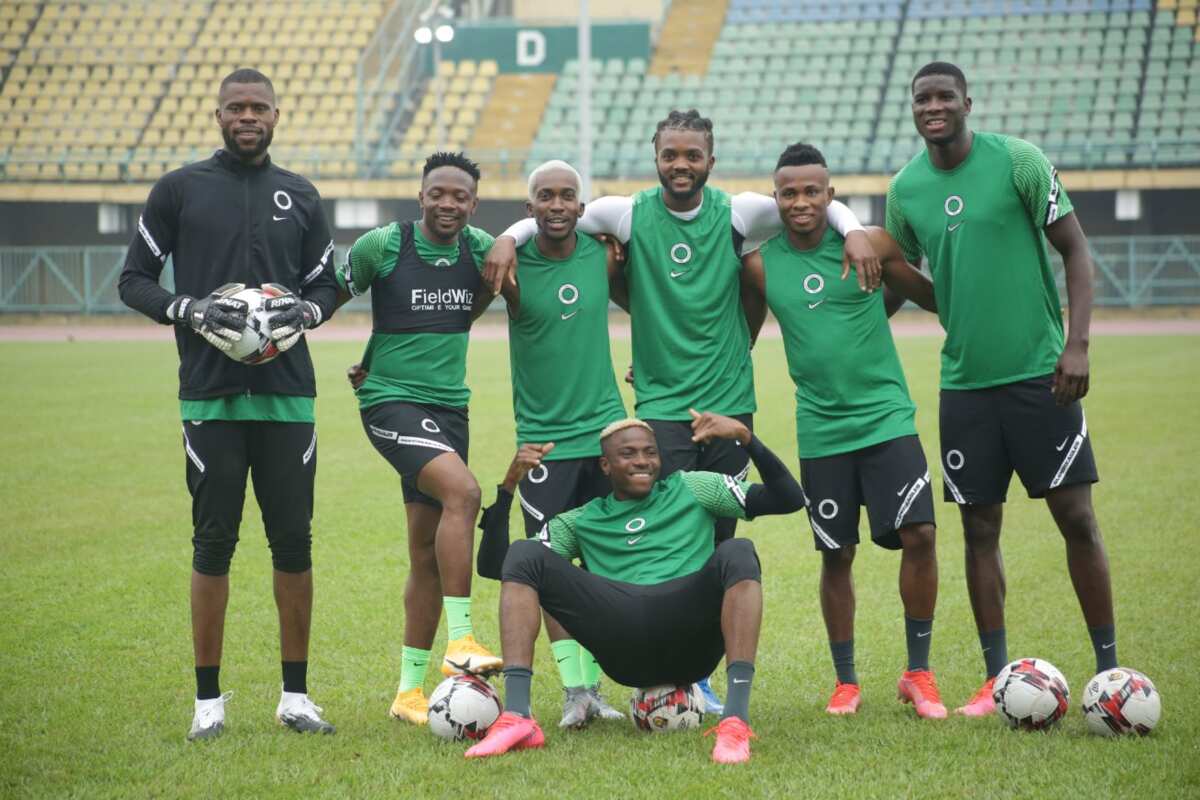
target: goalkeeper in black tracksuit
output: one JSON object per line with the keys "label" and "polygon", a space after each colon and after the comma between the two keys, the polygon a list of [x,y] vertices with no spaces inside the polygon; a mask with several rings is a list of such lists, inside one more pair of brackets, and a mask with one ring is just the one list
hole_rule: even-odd
{"label": "goalkeeper in black tracksuit", "polygon": [[[270,79],[255,70],[239,69],[222,81],[216,115],[226,146],[210,158],[168,173],[152,188],[118,284],[123,302],[160,323],[174,325],[180,364],[180,398],[187,484],[192,497],[193,545],[191,605],[197,688],[194,718],[188,739],[209,738],[223,731],[227,695],[220,692],[219,677],[230,562],[237,542],[248,472],[252,480],[272,554],[275,596],[280,619],[283,691],[275,716],[292,730],[334,732],[307,695],[306,674],[312,600],[311,524],[316,456],[314,372],[303,333],[330,317],[336,305],[332,239],[317,190],[307,179],[271,164],[267,151],[278,115]],[[247,304],[231,296],[241,289],[271,284],[284,293],[263,304],[272,312],[269,334],[282,354],[270,363],[250,367],[224,356],[246,324]],[[176,294],[164,290],[158,281],[167,256],[172,256]]]}

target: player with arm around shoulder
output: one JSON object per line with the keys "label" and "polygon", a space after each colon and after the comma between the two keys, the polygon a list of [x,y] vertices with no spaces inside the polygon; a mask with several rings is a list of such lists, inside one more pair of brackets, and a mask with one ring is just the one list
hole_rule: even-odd
{"label": "player with arm around shoulder", "polygon": [[473,320],[492,298],[480,281],[479,264],[493,239],[468,223],[477,206],[478,166],[460,153],[435,152],[426,162],[418,198],[422,217],[417,222],[395,222],[367,233],[355,242],[337,276],[343,298],[371,291],[373,329],[359,370],[352,375],[365,434],[375,448],[400,476],[407,522],[410,571],[405,587],[405,619],[400,682],[390,715],[415,724],[425,724],[428,710],[423,685],[431,648],[442,611],[446,614],[449,641],[440,667],[444,675],[491,672],[500,668],[501,661],[475,639],[470,614],[472,534],[480,500],[479,486],[467,466],[469,390],[465,382],[468,333]]}
{"label": "player with arm around shoulder", "polygon": [[[480,573],[502,575],[500,610],[505,667],[505,711],[484,739],[465,753],[470,758],[544,746],[544,736],[532,716],[530,704],[531,664],[542,608],[597,658],[605,673],[619,683],[633,687],[692,683],[710,674],[724,656],[730,683],[713,753],[714,761],[737,764],[750,758],[749,700],[762,611],[761,571],[752,542],[742,537],[714,544],[714,521],[727,515],[747,520],[765,514],[789,514],[804,505],[803,490],[783,465],[739,420],[712,414],[693,413],[692,432],[699,443],[718,438],[737,441],[749,452],[765,483],[755,485],[718,473],[680,471],[660,480],[661,463],[653,430],[643,420],[618,420],[601,432],[601,466],[612,482],[613,493],[549,520],[541,543],[527,539],[508,546],[503,515],[490,519],[481,552]],[[575,558],[588,562],[587,572],[570,563]],[[503,554],[503,566],[497,570],[496,561]]]}
{"label": "player with arm around shoulder", "polygon": [[[964,529],[967,583],[986,669],[987,681],[958,712],[977,717],[993,713],[992,679],[1008,661],[1004,614],[1005,579],[999,544],[1003,506],[1014,469],[1032,498],[1044,498],[1065,542],[1068,567],[1093,647],[1098,672],[1118,665],[1108,560],[1092,503],[1091,486],[1099,478],[1081,400],[1089,389],[1088,348],[1093,268],[1087,242],[1057,172],[1039,148],[1018,138],[972,131],[967,123],[972,104],[963,72],[953,64],[935,62],[922,67],[911,82],[913,121],[927,146],[890,181],[886,226],[912,262],[925,255],[933,278],[939,317],[946,332],[941,369],[940,431],[945,499],[959,505]],[[1064,257],[1071,324],[1065,338],[1058,295],[1046,241]]]}
{"label": "player with arm around shoulder", "polygon": [[[860,507],[866,506],[873,541],[883,548],[901,551],[899,586],[904,610],[908,662],[897,686],[901,700],[912,703],[921,718],[946,717],[929,657],[937,584],[934,514],[929,472],[914,424],[915,413],[890,330],[883,295],[863,293],[840,278],[843,240],[827,223],[827,209],[835,192],[822,153],[810,144],[793,144],[781,154],[774,176],[776,202],[785,231],[745,259],[750,282],[763,293],[782,330],[788,367],[796,388],[796,430],[811,529],[822,559],[820,598],[838,683],[826,709],[831,714],[856,714],[861,696],[854,660],[854,595],[852,567],[857,547]],[[886,231],[871,227],[867,232],[882,261],[884,286],[930,310],[935,309],[930,279],[908,264]]]}

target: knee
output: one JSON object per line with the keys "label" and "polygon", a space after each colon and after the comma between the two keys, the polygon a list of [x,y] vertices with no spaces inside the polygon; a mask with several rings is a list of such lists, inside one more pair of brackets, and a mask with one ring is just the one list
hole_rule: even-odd
{"label": "knee", "polygon": [[545,558],[552,553],[540,540],[534,539],[517,540],[510,545],[503,564],[501,578],[503,582],[516,582],[535,587],[539,586]]}
{"label": "knee", "polygon": [[478,513],[481,504],[482,494],[477,482],[473,477],[469,477],[440,500],[444,511],[471,517],[473,519]]}
{"label": "knee", "polygon": [[827,572],[837,572],[848,571],[851,567],[855,558],[857,547],[853,545],[846,545],[836,549],[821,551],[822,563],[823,570]]}
{"label": "knee", "polygon": [[986,551],[998,549],[1002,517],[998,506],[996,509],[976,510],[969,513],[964,510],[963,517],[964,539],[968,551]]}
{"label": "knee", "polygon": [[311,532],[307,528],[303,530],[285,534],[269,535],[268,542],[271,552],[273,567],[280,572],[291,573],[302,573],[312,568],[311,554]]}
{"label": "knee", "polygon": [[1100,540],[1100,533],[1093,509],[1089,503],[1077,502],[1059,510],[1057,516],[1058,524],[1063,537],[1073,543],[1098,544]]}
{"label": "knee", "polygon": [[761,566],[753,542],[747,538],[725,540],[716,549],[717,564],[721,574],[723,585],[727,588],[743,580],[761,581]]}
{"label": "knee", "polygon": [[932,557],[936,551],[936,528],[931,524],[925,523],[911,525],[901,529],[900,536],[903,550],[907,553],[922,557]]}
{"label": "knee", "polygon": [[197,531],[193,538],[193,569],[200,574],[216,577],[227,575],[238,540],[237,532],[228,533],[223,535],[202,535],[201,531]]}

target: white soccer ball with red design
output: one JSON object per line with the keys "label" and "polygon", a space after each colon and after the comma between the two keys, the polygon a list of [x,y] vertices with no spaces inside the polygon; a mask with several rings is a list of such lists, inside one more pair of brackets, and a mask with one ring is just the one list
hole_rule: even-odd
{"label": "white soccer ball with red design", "polygon": [[667,685],[635,690],[631,700],[631,718],[636,728],[647,731],[659,732],[698,728],[702,722],[705,702],[698,686],[694,684],[686,686]]}
{"label": "white soccer ball with red design", "polygon": [[240,340],[233,343],[230,349],[224,352],[231,359],[250,365],[264,364],[276,358],[280,352],[270,337],[268,320],[271,314],[262,307],[267,298],[278,296],[282,293],[270,288],[251,288],[244,289],[232,295],[232,299],[245,301],[249,307],[246,323]]}
{"label": "white soccer ball with red design", "polygon": [[452,741],[481,739],[502,712],[502,705],[498,694],[487,680],[476,675],[464,674],[450,677],[440,683],[429,698],[428,721],[430,730],[441,738]]}
{"label": "white soccer ball with red design", "polygon": [[1135,670],[1118,667],[1098,674],[1089,681],[1084,691],[1082,707],[1088,728],[1092,733],[1105,736],[1118,736],[1126,734],[1146,735],[1156,726],[1161,714],[1161,698],[1153,682],[1145,675]]}
{"label": "white soccer ball with red design", "polygon": [[1011,727],[1026,730],[1046,730],[1057,724],[1066,713],[1069,706],[1069,689],[1065,678],[1059,670],[1047,661],[1035,658],[1024,658],[1012,662],[1005,666],[996,677],[993,687],[993,696],[999,716]]}

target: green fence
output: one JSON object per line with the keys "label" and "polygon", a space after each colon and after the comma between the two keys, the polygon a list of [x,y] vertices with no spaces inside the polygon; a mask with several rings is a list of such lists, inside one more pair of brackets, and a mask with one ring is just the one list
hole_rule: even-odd
{"label": "green fence", "polygon": [[[117,284],[125,255],[125,247],[103,246],[95,247],[0,247],[0,313],[116,313],[129,311],[119,300]],[[1096,305],[1114,307],[1137,307],[1179,305],[1200,305],[1200,236],[1138,236],[1134,237],[1093,237],[1089,241],[1096,266],[1095,293]],[[162,283],[169,289],[173,287],[170,261],[163,272]],[[1066,301],[1061,261],[1057,267],[1060,293]],[[351,307],[368,308],[366,298],[356,298]],[[337,264],[345,257],[345,245],[337,247]]]}

